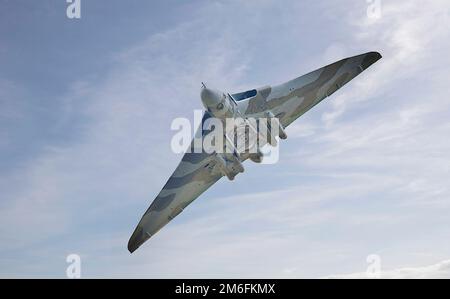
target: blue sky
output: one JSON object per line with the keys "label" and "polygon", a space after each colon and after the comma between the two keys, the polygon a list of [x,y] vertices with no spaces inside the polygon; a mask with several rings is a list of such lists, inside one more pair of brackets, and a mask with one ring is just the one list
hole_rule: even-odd
{"label": "blue sky", "polygon": [[[365,272],[367,255],[378,254],[386,271],[415,266],[419,272],[427,265],[445,265],[450,256],[449,231],[450,114],[448,94],[450,32],[448,28],[450,13],[447,1],[434,0],[425,6],[419,1],[381,1],[381,18],[368,18],[366,0],[325,1],[250,1],[130,1],[82,0],[81,20],[67,19],[65,1],[0,1],[0,277],[65,277],[67,254],[76,253],[82,257],[82,277],[316,277]],[[384,59],[294,123],[287,131],[289,139],[281,145],[281,160],[275,165],[246,164],[246,171],[232,183],[223,179],[131,256],[126,249],[128,239],[141,216],[182,158],[170,151],[171,121],[176,117],[193,118],[193,109],[200,109],[200,82],[231,92],[286,81],[339,59],[373,50],[381,52]]]}

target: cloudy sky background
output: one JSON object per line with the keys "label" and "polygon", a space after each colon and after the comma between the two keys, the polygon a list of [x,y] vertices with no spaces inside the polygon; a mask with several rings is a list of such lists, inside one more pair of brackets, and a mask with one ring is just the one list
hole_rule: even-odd
{"label": "cloudy sky background", "polygon": [[[66,277],[66,256],[74,252],[82,257],[82,277],[145,277],[158,278],[341,277],[364,275],[368,265],[366,257],[377,253],[387,277],[450,277],[450,227],[450,99],[448,95],[450,72],[450,7],[447,0],[419,1],[381,1],[381,18],[369,18],[366,0],[324,1],[282,1],[257,0],[235,1],[130,1],[82,0],[81,20],[67,19],[65,1],[36,1],[0,0],[0,277]],[[280,161],[275,165],[256,165],[246,162],[246,171],[232,183],[224,179],[211,188],[180,215],[131,256],[126,248],[128,238],[142,215],[182,158],[170,151],[171,121],[176,117],[193,118],[193,110],[201,108],[199,96],[200,82],[231,92],[287,81],[335,60],[373,50],[381,52],[383,59],[288,128],[288,140],[282,143]]]}

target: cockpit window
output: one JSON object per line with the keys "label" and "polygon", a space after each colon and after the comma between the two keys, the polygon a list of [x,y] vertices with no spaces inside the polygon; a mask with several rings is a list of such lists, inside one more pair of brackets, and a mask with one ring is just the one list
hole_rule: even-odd
{"label": "cockpit window", "polygon": [[232,97],[237,101],[241,101],[246,99],[249,98],[256,96],[257,92],[257,90],[255,89],[247,91],[241,93],[233,94]]}

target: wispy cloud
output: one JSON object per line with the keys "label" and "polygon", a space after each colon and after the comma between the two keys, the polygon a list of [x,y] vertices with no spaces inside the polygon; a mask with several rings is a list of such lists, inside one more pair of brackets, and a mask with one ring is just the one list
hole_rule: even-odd
{"label": "wispy cloud", "polygon": [[[70,83],[52,115],[54,139],[46,139],[28,159],[16,164],[1,176],[2,195],[0,214],[0,275],[37,276],[64,276],[65,254],[76,252],[82,256],[84,277],[125,276],[160,277],[319,277],[331,273],[356,272],[368,252],[379,251],[391,258],[387,266],[395,268],[411,259],[426,265],[435,255],[444,256],[450,249],[444,241],[448,225],[448,183],[450,143],[446,139],[450,129],[446,80],[449,76],[447,68],[448,29],[437,25],[449,21],[440,0],[424,7],[419,1],[383,4],[383,17],[377,22],[367,22],[364,1],[349,1],[339,5],[291,2],[280,6],[277,1],[221,1],[193,5],[192,19],[185,19],[101,59],[110,66],[107,72]],[[270,166],[247,164],[246,173],[233,182],[220,182],[195,202],[145,246],[130,257],[126,250],[126,242],[137,221],[181,159],[170,152],[170,123],[175,116],[192,117],[192,110],[201,106],[198,97],[200,81],[225,90],[234,91],[284,81],[325,64],[367,50],[380,50],[384,59],[287,129],[290,138],[282,144],[280,164]],[[37,105],[26,100],[31,90],[10,82],[1,84],[2,101],[11,113],[1,115],[2,121],[14,116],[29,118],[21,109],[20,102],[3,99],[19,98],[27,108]],[[18,121],[0,132],[3,144],[8,144]],[[431,257],[419,258],[404,251],[412,247],[418,251],[431,252]],[[424,234],[428,236],[427,243],[420,242]],[[40,122],[33,122],[39,133]]]}
{"label": "wispy cloud", "polygon": [[[450,260],[446,260],[429,266],[417,267],[409,267],[390,270],[382,271],[380,273],[380,277],[378,278],[385,279],[450,279]],[[329,276],[326,278],[341,279],[365,279],[370,277],[364,272],[359,272],[361,273],[356,273],[340,275],[335,275]]]}

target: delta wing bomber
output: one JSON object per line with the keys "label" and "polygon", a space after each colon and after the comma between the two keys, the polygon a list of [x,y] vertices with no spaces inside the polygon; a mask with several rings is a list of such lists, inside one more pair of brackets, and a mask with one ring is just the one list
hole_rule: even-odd
{"label": "delta wing bomber", "polygon": [[[180,163],[161,191],[142,217],[128,243],[128,251],[133,252],[146,241],[180,213],[193,201],[215,183],[224,176],[231,180],[238,174],[244,172],[243,162],[248,159],[257,163],[263,161],[264,155],[260,149],[266,145],[275,146],[277,142],[276,138],[287,139],[285,128],[295,120],[327,97],[331,95],[382,57],[378,52],[370,52],[364,54],[344,59],[277,86],[268,86],[232,94],[211,89],[203,85],[201,92],[201,99],[205,109],[201,125],[190,147],[184,155]],[[199,138],[214,140],[209,148],[201,142],[195,142]],[[223,130],[216,130],[219,126]]]}

